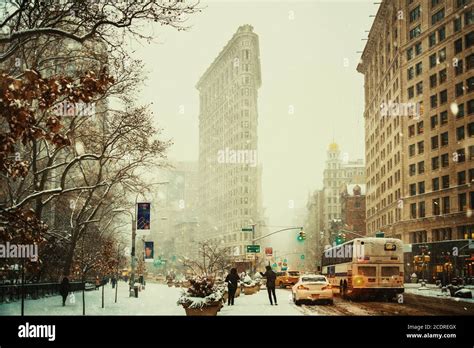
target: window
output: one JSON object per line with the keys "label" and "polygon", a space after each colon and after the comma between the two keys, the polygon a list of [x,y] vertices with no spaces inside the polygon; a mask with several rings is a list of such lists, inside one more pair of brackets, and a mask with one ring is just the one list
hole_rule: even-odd
{"label": "window", "polygon": [[469,48],[474,45],[474,31],[473,31],[469,33],[465,36],[465,47],[466,49]]}
{"label": "window", "polygon": [[447,95],[447,90],[444,90],[440,92],[440,103],[441,105],[445,103],[447,103],[448,98]]}
{"label": "window", "polygon": [[421,202],[419,202],[419,217],[421,218],[425,217],[426,210],[425,207],[425,202],[423,201]]}
{"label": "window", "polygon": [[442,26],[438,31],[438,39],[440,42],[444,40],[445,40],[446,36],[446,30],[445,26]]}
{"label": "window", "polygon": [[423,93],[423,83],[422,81],[416,84],[416,91],[417,95],[419,95]]}
{"label": "window", "polygon": [[449,166],[449,156],[446,152],[446,154],[442,154],[441,157],[441,164],[443,168]]}
{"label": "window", "polygon": [[456,152],[454,158],[456,161],[456,162],[460,163],[465,162],[465,149],[463,148],[456,150]]}
{"label": "window", "polygon": [[469,93],[473,91],[474,91],[474,77],[471,77],[466,80],[467,90],[468,94]]}
{"label": "window", "polygon": [[432,163],[432,170],[437,170],[439,167],[439,157],[437,156],[438,157],[434,157],[431,159]]}
{"label": "window", "polygon": [[419,25],[417,26],[411,30],[410,30],[409,34],[409,38],[412,39],[416,38],[416,37],[420,36],[421,32],[421,26]]}
{"label": "window", "polygon": [[466,11],[464,15],[465,17],[464,23],[465,25],[466,26],[474,23],[474,10],[472,7],[470,10]]}
{"label": "window", "polygon": [[416,210],[416,203],[414,203],[410,205],[410,216],[413,220],[414,219],[417,217],[416,214],[417,213]]}
{"label": "window", "polygon": [[439,72],[439,76],[440,84],[441,84],[445,82],[446,82],[447,78],[447,71],[448,70],[444,69]]}
{"label": "window", "polygon": [[463,126],[456,128],[456,137],[457,141],[460,141],[464,139],[465,137],[465,130],[464,126]]}
{"label": "window", "polygon": [[462,194],[458,194],[458,197],[459,211],[464,211],[466,207],[467,201],[467,197],[466,193],[460,193]]}
{"label": "window", "polygon": [[418,174],[423,174],[425,170],[424,169],[424,161],[422,161],[418,163]]}
{"label": "window", "polygon": [[469,159],[470,161],[474,160],[474,145],[471,145],[471,147],[470,145],[468,149],[469,153]]}
{"label": "window", "polygon": [[458,104],[458,108],[457,112],[458,111],[456,116],[458,117],[456,118],[460,118],[464,117],[465,112],[464,111],[464,104]]}
{"label": "window", "polygon": [[422,52],[422,43],[421,41],[416,44],[415,45],[415,53],[416,55],[420,55]]}
{"label": "window", "polygon": [[432,150],[437,149],[438,147],[438,136],[436,135],[431,138],[431,146]]}
{"label": "window", "polygon": [[430,88],[432,88],[436,87],[437,83],[437,76],[438,75],[434,74],[430,76]]}
{"label": "window", "polygon": [[461,17],[454,19],[453,23],[454,31],[455,32],[457,32],[461,30],[462,26],[462,24]]}
{"label": "window", "polygon": [[448,132],[445,132],[441,134],[441,146],[447,146],[449,142],[449,139]]}
{"label": "window", "polygon": [[436,46],[436,33],[434,32],[429,35],[429,46],[430,48],[434,46],[435,44]]}
{"label": "window", "polygon": [[416,166],[415,164],[411,164],[409,167],[409,175],[412,176],[416,174]]}
{"label": "window", "polygon": [[431,0],[431,7],[434,7],[438,5],[439,3],[440,5],[441,0]]}
{"label": "window", "polygon": [[439,116],[435,115],[431,117],[431,127],[432,129],[436,128],[436,127],[438,124],[438,117]]}
{"label": "window", "polygon": [[418,122],[417,125],[417,134],[423,134],[424,132],[424,122],[422,121],[420,122]]}
{"label": "window", "polygon": [[416,194],[416,184],[410,184],[410,189],[409,187],[410,195],[411,196],[415,196]]}
{"label": "window", "polygon": [[407,50],[407,61],[411,60],[413,57],[413,47],[412,47],[408,49]]}
{"label": "window", "polygon": [[411,126],[410,125],[408,129],[409,131],[409,137],[413,137],[415,134],[415,127],[416,126],[412,125]]}
{"label": "window", "polygon": [[445,189],[449,188],[449,175],[444,175],[446,176],[442,176],[442,188]]}
{"label": "window", "polygon": [[474,122],[472,122],[467,125],[467,132],[469,137],[473,137],[474,135]]}
{"label": "window", "polygon": [[421,141],[417,143],[418,150],[418,154],[423,154],[424,152],[424,141]]}
{"label": "window", "polygon": [[409,14],[410,18],[410,23],[411,23],[419,19],[421,14],[421,10],[420,6],[416,6]]}
{"label": "window", "polygon": [[461,82],[455,85],[455,96],[458,97],[463,95],[464,93],[464,89],[463,82]]}
{"label": "window", "polygon": [[416,64],[416,74],[418,77],[421,73],[422,75],[422,62],[420,62]]}
{"label": "window", "polygon": [[411,144],[413,145],[409,145],[409,156],[412,157],[415,155],[415,144]]}
{"label": "window", "polygon": [[458,185],[462,185],[466,184],[466,172],[464,171],[462,171],[457,173],[458,181]]}
{"label": "window", "polygon": [[450,212],[450,197],[448,196],[442,198],[443,202],[443,214],[449,214]]}
{"label": "window", "polygon": [[438,57],[439,63],[443,63],[446,59],[446,48],[444,48],[438,52]]}
{"label": "window", "polygon": [[430,55],[429,59],[430,63],[430,68],[432,68],[436,66],[437,65],[437,61],[436,54],[437,53]]}
{"label": "window", "polygon": [[470,168],[472,169],[469,169],[469,181],[470,183],[474,182],[474,168]]}
{"label": "window", "polygon": [[419,182],[418,185],[418,194],[424,194],[425,192],[425,182],[423,181],[421,182]]}
{"label": "window", "polygon": [[467,111],[468,115],[474,114],[474,99],[472,99],[467,102]]}
{"label": "window", "polygon": [[463,64],[463,60],[461,59],[454,62],[454,66],[455,74],[456,76],[463,73],[464,69]]}
{"label": "window", "polygon": [[433,215],[440,215],[440,199],[438,198],[432,200],[432,207]]}
{"label": "window", "polygon": [[438,191],[439,189],[439,178],[433,178],[432,181],[432,190],[434,191]]}
{"label": "window", "polygon": [[444,9],[441,9],[441,10],[437,12],[433,15],[432,16],[432,25],[434,25],[443,19],[444,19],[444,13],[445,13]]}
{"label": "window", "polygon": [[[474,68],[474,53],[466,57],[466,69],[469,70]],[[462,63],[462,60],[461,61]],[[459,61],[458,62],[459,64]]]}
{"label": "window", "polygon": [[448,112],[446,111],[444,111],[440,113],[440,121],[441,125],[444,125],[448,123]]}
{"label": "window", "polygon": [[430,97],[430,102],[431,108],[436,108],[438,104],[438,99],[436,94]]}
{"label": "window", "polygon": [[411,99],[414,97],[414,87],[409,87],[407,93],[408,91],[408,98]]}
{"label": "window", "polygon": [[408,80],[410,80],[414,78],[414,69],[413,67],[409,67],[411,68],[407,69],[407,76]]}
{"label": "window", "polygon": [[471,0],[456,0],[457,8],[459,8],[464,6]]}
{"label": "window", "polygon": [[456,54],[462,51],[463,49],[463,43],[462,38],[459,39],[454,42],[455,55]]}

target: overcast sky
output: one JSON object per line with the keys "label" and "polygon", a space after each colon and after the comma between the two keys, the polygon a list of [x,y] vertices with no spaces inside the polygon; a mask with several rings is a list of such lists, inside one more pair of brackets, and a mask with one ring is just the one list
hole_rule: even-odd
{"label": "overcast sky", "polygon": [[[164,137],[173,139],[174,145],[169,152],[169,157],[177,161],[198,160],[198,92],[195,88],[196,83],[240,25],[250,24],[259,36],[262,73],[262,86],[259,92],[259,130],[258,157],[263,166],[263,199],[270,225],[292,225],[295,211],[305,206],[308,193],[322,187],[322,177],[328,144],[334,139],[351,160],[364,157],[363,76],[355,71],[364,43],[363,39],[373,20],[368,16],[376,13],[377,7],[372,1],[221,1],[203,1],[203,11],[189,18],[190,31],[182,32],[159,26],[153,29],[158,42],[139,46],[134,44],[135,56],[145,62],[148,78],[141,94],[141,102],[152,103],[157,125],[164,129]],[[294,201],[294,209],[289,208],[289,200]],[[294,107],[294,115],[289,114],[290,105]]]}

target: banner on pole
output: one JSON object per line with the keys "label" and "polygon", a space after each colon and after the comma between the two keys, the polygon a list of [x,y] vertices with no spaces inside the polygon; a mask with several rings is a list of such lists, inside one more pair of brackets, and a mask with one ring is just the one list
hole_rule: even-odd
{"label": "banner on pole", "polygon": [[154,242],[152,241],[146,241],[144,244],[145,254],[144,259],[145,257],[145,262],[153,262],[154,256]]}
{"label": "banner on pole", "polygon": [[151,216],[151,204],[149,203],[137,203],[137,230],[150,230]]}

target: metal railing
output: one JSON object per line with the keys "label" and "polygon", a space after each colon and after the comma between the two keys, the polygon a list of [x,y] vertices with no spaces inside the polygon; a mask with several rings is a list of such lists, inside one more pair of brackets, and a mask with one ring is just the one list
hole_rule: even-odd
{"label": "metal railing", "polygon": [[[21,300],[22,287],[25,294],[25,299],[37,299],[57,295],[59,295],[60,285],[59,283],[29,283],[23,285],[23,288],[21,284],[6,284],[0,285],[0,303],[19,301]],[[70,282],[70,292],[82,291],[84,287],[84,283],[80,282]]]}

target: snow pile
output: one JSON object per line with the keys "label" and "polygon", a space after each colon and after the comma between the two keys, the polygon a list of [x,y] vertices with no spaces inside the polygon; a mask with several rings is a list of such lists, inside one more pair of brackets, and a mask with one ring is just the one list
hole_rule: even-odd
{"label": "snow pile", "polygon": [[189,281],[191,285],[186,291],[182,291],[181,295],[177,301],[177,305],[182,305],[191,308],[201,308],[205,306],[222,300],[223,294],[223,289],[215,286],[213,281],[205,277],[197,277]]}
{"label": "snow pile", "polygon": [[257,283],[253,280],[251,279],[249,275],[246,275],[243,280],[243,283],[244,287],[253,287],[257,285]]}

